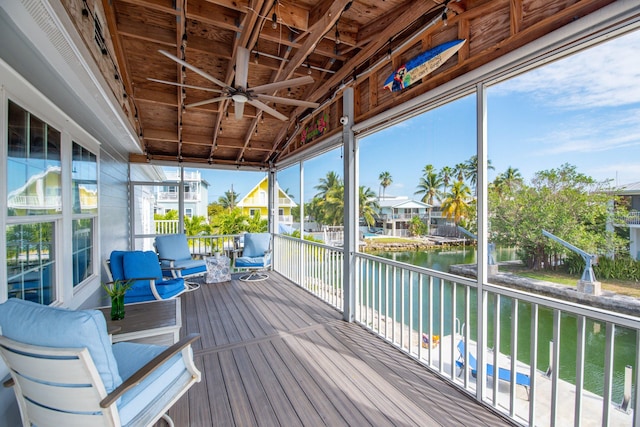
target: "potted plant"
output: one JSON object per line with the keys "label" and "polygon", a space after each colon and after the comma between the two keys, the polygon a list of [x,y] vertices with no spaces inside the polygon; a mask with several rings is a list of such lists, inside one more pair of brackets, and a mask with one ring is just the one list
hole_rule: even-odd
{"label": "potted plant", "polygon": [[127,290],[131,288],[133,284],[133,280],[116,280],[102,285],[106,292],[111,297],[111,320],[118,320],[123,319],[125,314],[124,303],[124,297]]}

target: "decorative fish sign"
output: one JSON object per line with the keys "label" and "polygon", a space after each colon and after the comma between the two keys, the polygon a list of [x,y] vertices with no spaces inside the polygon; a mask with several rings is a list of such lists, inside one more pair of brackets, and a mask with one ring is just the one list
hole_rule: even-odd
{"label": "decorative fish sign", "polygon": [[432,72],[443,64],[457,52],[462,47],[466,40],[459,39],[444,43],[426,51],[411,59],[392,73],[387,79],[384,84],[385,88],[391,91],[399,91],[413,84]]}

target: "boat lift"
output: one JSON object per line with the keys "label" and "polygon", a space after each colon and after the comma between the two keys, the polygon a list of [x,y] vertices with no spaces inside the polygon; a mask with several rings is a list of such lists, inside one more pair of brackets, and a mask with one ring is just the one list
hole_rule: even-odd
{"label": "boat lift", "polygon": [[[598,255],[590,254],[582,250],[562,239],[545,230],[541,230],[543,235],[561,244],[570,250],[580,255],[585,262],[585,267],[581,278],[578,283],[578,290],[582,289],[588,293],[599,294],[600,286],[600,282],[597,281],[593,270],[593,265],[598,263]],[[587,291],[591,289],[591,292]]]}
{"label": "boat lift", "polygon": [[[494,257],[495,249],[495,244],[490,242],[488,244],[488,260],[487,258],[488,265],[497,265],[497,264]],[[477,236],[464,228],[462,226],[458,225],[457,227],[459,231],[468,236],[476,240],[478,240]]]}

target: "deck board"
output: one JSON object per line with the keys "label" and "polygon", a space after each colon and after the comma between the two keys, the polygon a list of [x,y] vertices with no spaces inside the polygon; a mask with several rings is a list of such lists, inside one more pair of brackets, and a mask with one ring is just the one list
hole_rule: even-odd
{"label": "deck board", "polygon": [[180,334],[199,333],[203,336],[198,345],[194,346],[194,361],[203,374],[203,381],[192,388],[169,412],[178,425],[207,426],[314,426],[319,425],[336,426],[365,425],[380,426],[449,425],[488,426],[511,425],[506,419],[477,404],[470,396],[458,390],[388,343],[356,324],[344,322],[341,313],[274,272],[270,272],[270,279],[252,284],[236,280],[220,284],[202,285],[200,289],[182,296],[184,325]]}

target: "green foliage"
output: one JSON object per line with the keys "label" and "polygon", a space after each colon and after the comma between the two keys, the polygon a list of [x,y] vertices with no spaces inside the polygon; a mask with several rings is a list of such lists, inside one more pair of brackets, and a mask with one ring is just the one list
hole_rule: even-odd
{"label": "green foliage", "polygon": [[[618,256],[613,259],[605,256],[600,256],[598,262],[593,267],[594,273],[597,280],[608,280],[612,279],[632,281],[636,282],[640,281],[640,261],[637,261],[628,256]],[[574,275],[581,275],[585,267],[585,263],[581,256],[573,254],[566,257],[564,261],[564,265],[568,273]]]}
{"label": "green foliage", "polygon": [[224,195],[219,197],[218,202],[224,209],[231,210],[235,209],[238,200],[239,194],[230,189],[224,193]]}
{"label": "green foliage", "polygon": [[132,280],[116,280],[105,284],[101,284],[106,293],[111,297],[121,296],[125,295],[126,291],[132,287],[135,281]]}
{"label": "green foliage", "polygon": [[213,225],[217,230],[217,234],[227,235],[232,234],[238,234],[246,230],[250,218],[242,213],[240,209],[237,208],[230,211],[219,214],[213,219]]}
{"label": "green foliage", "polygon": [[529,268],[539,269],[545,266],[557,265],[559,261],[572,252],[560,244],[542,235],[543,229],[551,233],[589,253],[606,253],[617,250],[624,243],[621,239],[606,231],[606,223],[611,214],[608,210],[611,196],[607,191],[606,183],[597,182],[590,177],[576,171],[576,167],[565,163],[560,168],[537,172],[530,186],[523,183],[511,187],[502,185],[499,190],[494,185],[489,192],[491,231],[490,240],[499,246],[516,246],[522,259]]}
{"label": "green foliage", "polygon": [[175,210],[169,210],[164,214],[154,214],[154,219],[157,220],[178,220],[179,218],[178,212]]}
{"label": "green foliage", "polygon": [[[317,239],[312,236],[313,235],[305,234],[304,236],[304,240],[312,242],[320,243],[324,243],[321,239]],[[284,233],[285,235],[289,235],[296,238],[300,238],[301,232],[297,229],[292,232],[293,233],[287,234],[289,233]]]}
{"label": "green foliage", "polygon": [[209,224],[207,224],[205,216],[195,216],[191,217],[184,216],[184,225],[187,236],[194,236],[202,234],[208,234],[211,232],[211,228]]}
{"label": "green foliage", "polygon": [[261,219],[261,216],[259,212],[256,212],[253,217],[248,218],[245,231],[253,233],[266,232],[268,227],[268,219]]}
{"label": "green foliage", "polygon": [[413,216],[409,224],[409,232],[414,236],[422,236],[428,234],[428,226],[417,216]]}
{"label": "green foliage", "polygon": [[220,213],[224,211],[225,208],[219,203],[215,202],[211,202],[207,207],[208,218],[210,218],[214,217]]}

